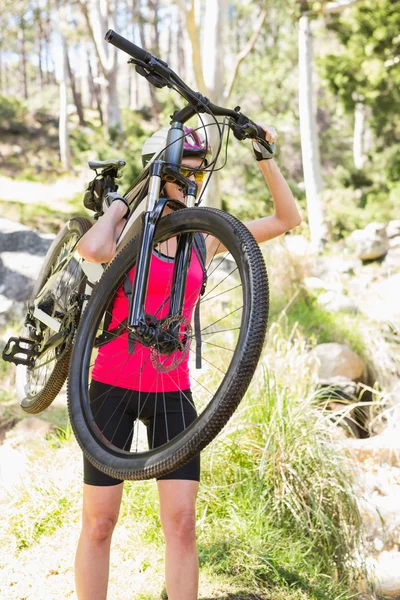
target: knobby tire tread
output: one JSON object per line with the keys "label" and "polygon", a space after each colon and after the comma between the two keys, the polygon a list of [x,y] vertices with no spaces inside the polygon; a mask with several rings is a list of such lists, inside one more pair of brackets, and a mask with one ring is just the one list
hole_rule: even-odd
{"label": "knobby tire tread", "polygon": [[[77,328],[77,324],[69,342],[70,347],[66,349],[62,357],[56,361],[54,368],[44,388],[32,399],[27,403],[27,398],[21,400],[21,408],[26,412],[30,414],[38,414],[50,406],[61,390],[67,378],[71,356],[73,339]],[[37,281],[32,292],[31,301],[34,299],[44,285],[48,271],[56,255],[63,238],[60,233],[69,231],[66,228],[72,221],[81,234],[81,237],[91,228],[92,224],[88,219],[80,217],[75,217],[69,221],[59,233],[59,241],[54,245],[52,253],[43,264],[39,273]],[[57,241],[57,235],[53,243]]]}
{"label": "knobby tire tread", "polygon": [[[247,227],[232,215],[214,208],[204,207],[192,209],[186,209],[164,219],[177,219],[177,214],[192,211],[187,220],[196,221],[201,230],[203,217],[222,218],[231,228],[229,235],[234,238],[239,237],[242,247],[241,261],[249,261],[249,272],[250,286],[253,293],[250,303],[248,326],[248,334],[232,379],[226,391],[217,402],[212,401],[215,405],[204,425],[180,448],[174,450],[174,441],[166,448],[158,453],[159,460],[154,464],[140,468],[136,466],[121,468],[121,458],[114,456],[109,452],[101,448],[101,461],[99,457],[99,448],[93,445],[93,437],[87,426],[84,414],[80,404],[80,377],[71,370],[79,367],[83,355],[78,353],[83,349],[85,342],[80,335],[87,319],[96,319],[96,314],[91,315],[91,300],[85,310],[85,319],[81,319],[73,352],[68,383],[68,405],[70,420],[77,440],[84,454],[93,465],[103,472],[115,478],[142,480],[163,476],[179,468],[207,446],[223,428],[239,404],[247,390],[256,369],[264,344],[268,318],[269,298],[268,276],[260,248]],[[93,300],[98,288],[101,293],[101,284],[111,270],[117,275],[122,268],[122,264],[128,263],[129,257],[133,250],[137,251],[138,235],[121,250],[108,266],[92,294]],[[130,458],[129,460],[132,466],[135,459]]]}

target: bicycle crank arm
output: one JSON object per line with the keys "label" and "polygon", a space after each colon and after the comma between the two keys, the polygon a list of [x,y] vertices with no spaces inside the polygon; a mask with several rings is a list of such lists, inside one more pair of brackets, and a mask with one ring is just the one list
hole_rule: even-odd
{"label": "bicycle crank arm", "polygon": [[62,324],[59,321],[42,310],[36,305],[33,312],[33,317],[37,319],[44,324],[50,328],[58,333]]}

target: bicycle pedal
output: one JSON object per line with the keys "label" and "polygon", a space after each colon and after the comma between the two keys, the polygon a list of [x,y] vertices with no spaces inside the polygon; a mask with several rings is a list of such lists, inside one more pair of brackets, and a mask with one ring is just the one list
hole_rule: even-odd
{"label": "bicycle pedal", "polygon": [[[26,338],[18,337],[11,337],[7,342],[2,352],[2,357],[4,361],[11,362],[17,365],[33,366],[35,358],[40,354],[36,349],[37,345],[36,341]],[[22,343],[25,346],[21,346]]]}

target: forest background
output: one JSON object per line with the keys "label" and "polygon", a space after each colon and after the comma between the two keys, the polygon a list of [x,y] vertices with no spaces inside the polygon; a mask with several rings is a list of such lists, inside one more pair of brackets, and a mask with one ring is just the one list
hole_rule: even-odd
{"label": "forest background", "polygon": [[[140,150],[146,137],[167,124],[174,109],[183,106],[177,94],[152,87],[127,64],[128,57],[103,41],[109,27],[166,61],[188,84],[216,103],[234,108],[238,104],[251,119],[276,126],[279,134],[276,159],[301,207],[304,220],[299,232],[327,259],[353,231],[375,220],[385,224],[398,217],[400,201],[400,2],[396,0],[340,0],[333,2],[258,0],[2,0],[0,6],[0,205],[2,216],[45,232],[56,232],[70,215],[88,215],[82,204],[82,193],[91,176],[85,165],[91,159],[123,158],[128,162],[122,174],[120,189],[126,190],[141,170]],[[354,597],[365,583],[365,564],[359,559],[361,523],[347,464],[341,452],[330,445],[336,435],[316,391],[315,369],[310,362],[310,348],[324,341],[346,342],[366,360],[371,349],[361,333],[366,324],[362,315],[327,314],[301,286],[307,260],[282,262],[282,255],[272,244],[267,253],[272,289],[268,373],[260,371],[241,413],[235,417],[221,440],[205,454],[204,486],[200,500],[199,542],[203,598],[246,598],[325,599]],[[48,413],[58,432],[45,441],[61,459],[49,479],[48,446],[35,447],[30,465],[36,476],[27,479],[11,503],[6,533],[11,555],[28,565],[40,547],[41,568],[48,568],[67,598],[72,595],[72,532],[79,526],[79,459],[63,407]],[[122,529],[116,545],[112,599],[126,598],[129,577],[137,598],[157,599],[162,581],[162,545],[154,489],[147,481],[128,488],[121,515]],[[207,200],[246,221],[272,212],[273,204],[259,173],[248,142],[240,143],[231,137],[226,165],[214,182]],[[5,385],[1,398],[8,419],[15,418],[10,370],[2,366]],[[8,185],[29,183],[21,194],[39,196],[38,201],[7,196]],[[48,567],[54,556],[65,568],[62,584],[57,569]],[[74,467],[67,490],[60,480],[68,465]],[[63,539],[71,558],[60,557],[59,539]],[[40,589],[40,599],[61,597],[58,593]],[[241,421],[245,413],[246,423],[262,423],[256,433]],[[44,201],[55,182],[58,186],[54,198]],[[123,586],[118,578],[118,568],[125,568]],[[265,461],[266,447],[275,460]]]}

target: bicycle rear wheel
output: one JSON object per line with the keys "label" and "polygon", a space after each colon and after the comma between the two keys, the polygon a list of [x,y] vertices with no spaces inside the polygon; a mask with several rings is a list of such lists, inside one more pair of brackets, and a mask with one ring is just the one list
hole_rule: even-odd
{"label": "bicycle rear wheel", "polygon": [[[67,377],[73,339],[77,328],[82,308],[86,278],[73,254],[78,241],[90,228],[92,224],[88,219],[78,217],[69,220],[55,238],[47,253],[30,299],[22,337],[36,342],[42,350],[32,365],[16,365],[16,389],[20,404],[24,411],[34,414],[41,412],[51,404],[60,391]],[[58,268],[60,270],[49,290],[39,304],[40,309],[60,324],[61,339],[56,347],[46,349],[46,343],[56,332],[33,316],[34,302],[46,283]],[[59,268],[62,261],[66,262],[65,268]]]}
{"label": "bicycle rear wheel", "polygon": [[[206,242],[215,237],[213,255],[208,256],[206,288],[200,299],[200,318],[202,337],[202,369],[195,368],[197,338],[190,317],[204,280],[193,252],[186,283],[184,314],[179,323],[182,344],[179,351],[162,354],[156,340],[149,349],[136,344],[133,354],[128,353],[128,336],[124,324],[129,302],[124,296],[123,281],[135,266],[139,249],[139,238],[134,238],[114,259],[95,288],[79,327],[73,351],[68,382],[68,401],[71,423],[78,442],[87,458],[100,470],[119,479],[145,479],[162,476],[177,469],[203,449],[219,432],[235,410],[246,391],[256,368],[264,343],[268,313],[268,282],[264,261],[258,245],[249,231],[240,221],[222,211],[208,208],[188,208],[162,218],[156,230],[149,286],[153,291],[158,285],[159,295],[146,299],[145,307],[150,321],[165,319],[168,309],[176,241],[179,235],[188,232],[203,235]],[[111,341],[104,341],[104,325],[111,310],[114,316],[110,327]],[[174,421],[181,419],[179,434],[169,428],[170,409],[175,411]],[[173,409],[169,399],[172,389],[179,395]],[[157,428],[162,429],[162,443],[156,446]],[[156,261],[164,261],[164,270],[160,271]],[[102,391],[93,396],[93,390],[100,386]],[[111,393],[116,387],[119,393],[118,399]],[[185,419],[190,412],[193,418]]]}

